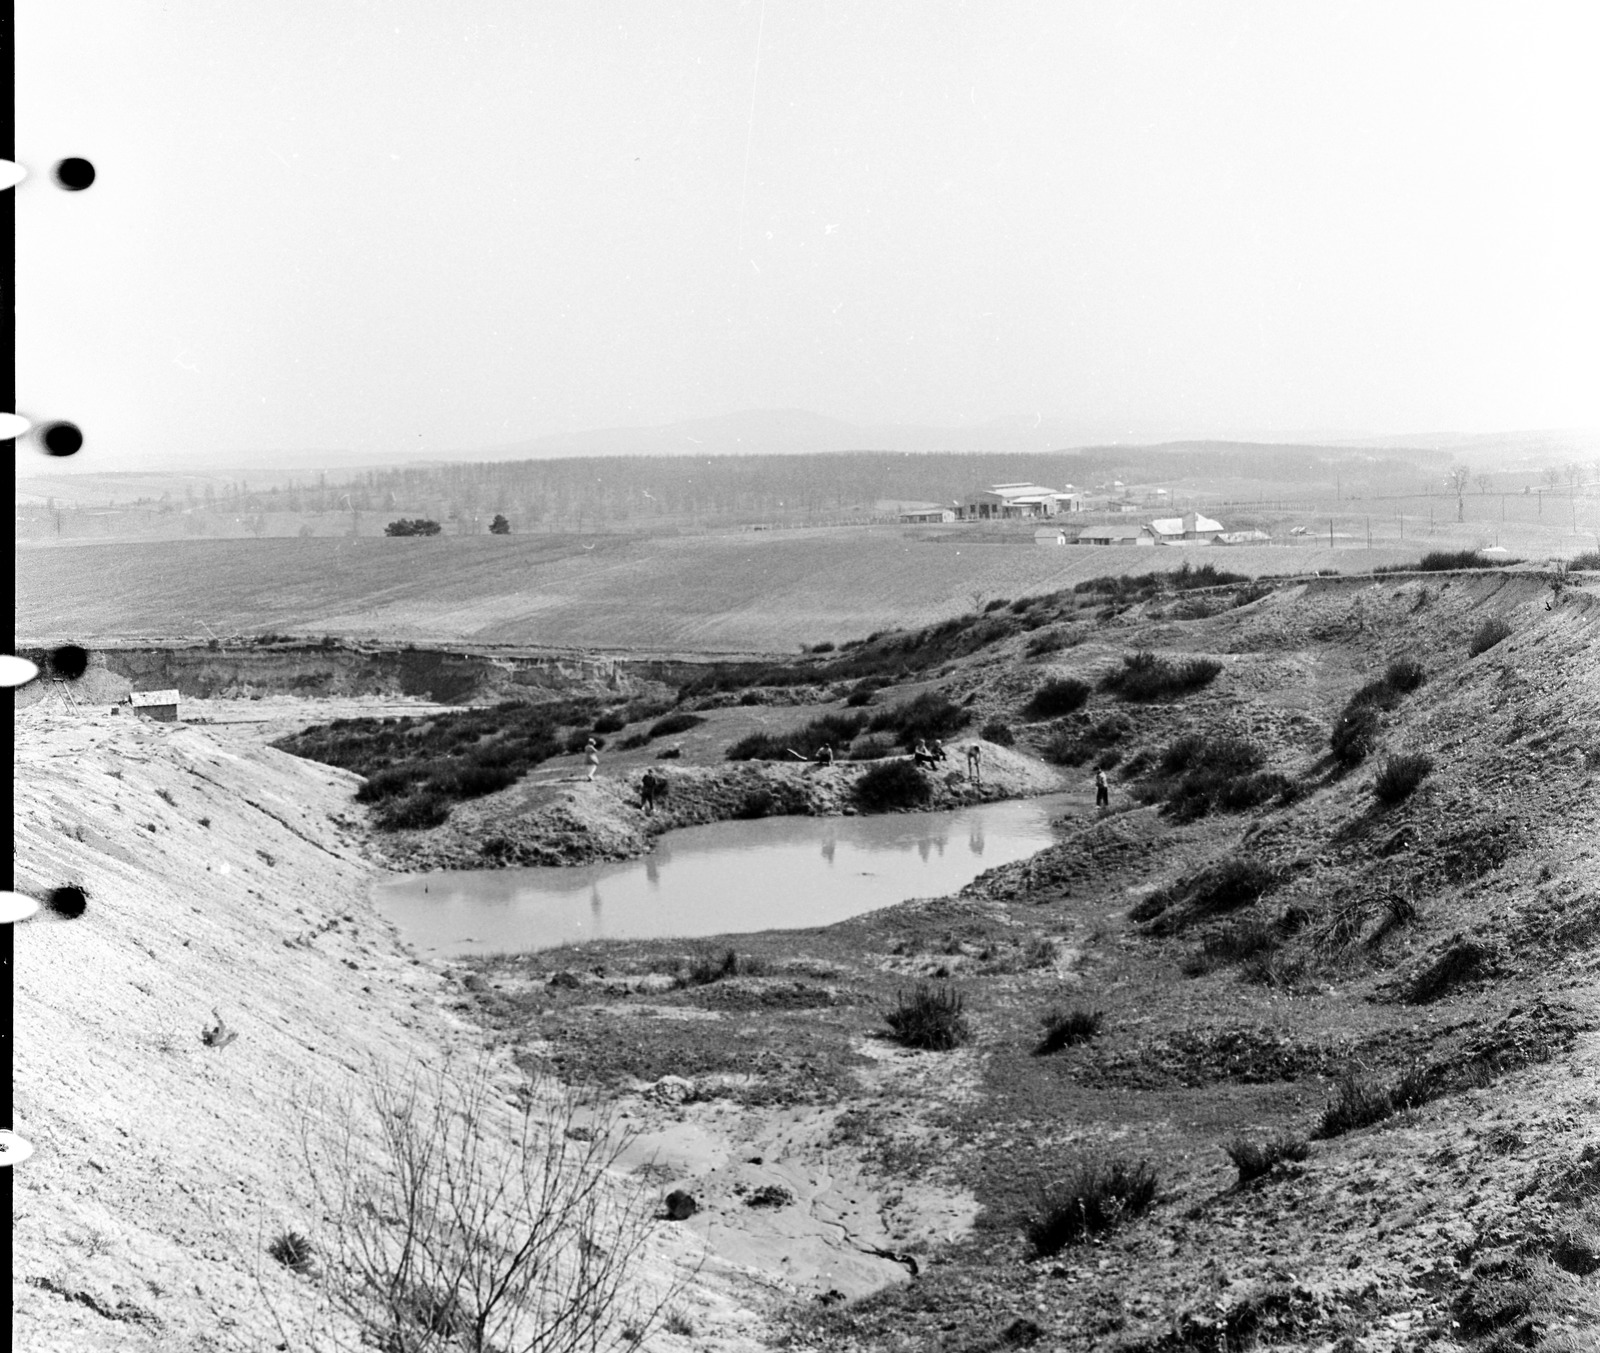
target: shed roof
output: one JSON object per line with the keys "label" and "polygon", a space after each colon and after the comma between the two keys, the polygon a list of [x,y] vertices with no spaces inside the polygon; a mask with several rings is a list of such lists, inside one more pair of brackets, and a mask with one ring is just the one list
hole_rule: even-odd
{"label": "shed roof", "polygon": [[175,689],[166,690],[139,692],[131,692],[129,698],[131,704],[136,707],[175,705],[180,702],[180,692]]}

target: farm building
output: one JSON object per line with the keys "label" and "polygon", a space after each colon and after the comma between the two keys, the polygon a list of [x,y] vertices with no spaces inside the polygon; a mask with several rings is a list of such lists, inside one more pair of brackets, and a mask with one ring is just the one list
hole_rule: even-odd
{"label": "farm building", "polygon": [[128,700],[138,715],[160,721],[177,722],[180,694],[177,689],[166,690],[130,693]]}
{"label": "farm building", "polygon": [[1224,531],[1222,525],[1193,511],[1179,518],[1164,518],[1152,520],[1148,526],[1156,540],[1163,544],[1195,543],[1208,544]]}
{"label": "farm building", "polygon": [[956,520],[956,512],[954,508],[932,503],[900,503],[898,517],[901,522],[919,524],[952,522]]}
{"label": "farm building", "polygon": [[1064,509],[1058,506],[1058,499],[1071,496],[1036,484],[1024,483],[995,484],[971,494],[957,506],[958,517],[965,520],[1026,519],[1052,516]]}
{"label": "farm building", "polygon": [[1149,527],[1098,526],[1085,529],[1078,534],[1076,543],[1080,545],[1125,546],[1154,546],[1157,540]]}
{"label": "farm building", "polygon": [[1048,547],[1063,546],[1067,545],[1069,541],[1066,531],[1058,527],[1042,527],[1034,530],[1033,537],[1035,545]]}

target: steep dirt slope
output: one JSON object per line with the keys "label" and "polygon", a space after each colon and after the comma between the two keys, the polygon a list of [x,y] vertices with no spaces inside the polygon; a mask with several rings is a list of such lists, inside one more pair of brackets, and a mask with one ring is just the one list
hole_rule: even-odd
{"label": "steep dirt slope", "polygon": [[[87,893],[87,911],[71,920],[46,910],[15,928],[15,1128],[36,1150],[14,1173],[14,1327],[18,1349],[241,1349],[279,1346],[272,1310],[296,1323],[306,1313],[306,1285],[263,1257],[265,1241],[286,1228],[317,1234],[320,1220],[297,1170],[298,1131],[319,1098],[362,1086],[373,1067],[394,1069],[482,1049],[482,1037],[451,1010],[460,1000],[438,971],[408,955],[366,899],[372,868],[361,859],[348,798],[354,777],[256,745],[249,737],[42,705],[17,716],[15,845],[18,888],[38,895],[70,883]],[[706,1287],[694,1302],[707,1347],[751,1347],[744,1302]],[[698,1262],[695,1245],[664,1228],[638,1280],[662,1285]],[[199,1038],[219,1018],[238,1038],[213,1048]],[[502,1070],[507,1094],[519,1077]],[[688,1346],[666,1335],[662,1348]]]}

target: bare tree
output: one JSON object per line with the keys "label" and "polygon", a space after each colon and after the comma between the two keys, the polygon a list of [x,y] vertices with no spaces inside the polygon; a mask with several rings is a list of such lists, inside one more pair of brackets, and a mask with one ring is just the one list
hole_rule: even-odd
{"label": "bare tree", "polygon": [[305,1270],[318,1289],[322,1347],[378,1347],[398,1353],[588,1353],[633,1347],[643,1339],[681,1288],[680,1279],[651,1294],[635,1272],[651,1228],[653,1203],[644,1186],[615,1170],[629,1141],[607,1110],[537,1081],[513,1108],[499,1095],[486,1067],[473,1070],[371,1072],[364,1101],[345,1096],[302,1126],[300,1157],[325,1224],[311,1231]]}
{"label": "bare tree", "polygon": [[1492,478],[1488,473],[1480,472],[1474,476],[1474,480],[1479,490],[1481,495],[1486,495],[1492,485]]}
{"label": "bare tree", "polygon": [[1558,486],[1561,478],[1561,469],[1552,466],[1544,469],[1541,473],[1541,477],[1545,484],[1553,490]]}

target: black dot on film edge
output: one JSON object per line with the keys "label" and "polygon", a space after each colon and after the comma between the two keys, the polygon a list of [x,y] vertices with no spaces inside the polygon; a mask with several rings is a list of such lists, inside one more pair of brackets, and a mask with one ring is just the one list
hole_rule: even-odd
{"label": "black dot on film edge", "polygon": [[92,162],[80,157],[69,157],[59,162],[55,170],[55,177],[60,186],[70,191],[81,191],[91,186],[95,179],[96,172]]}
{"label": "black dot on film edge", "polygon": [[84,890],[76,885],[66,885],[52,890],[46,900],[46,904],[51,911],[60,916],[70,919],[80,917],[87,909],[87,896]]}
{"label": "black dot on film edge", "polygon": [[49,659],[51,675],[68,680],[75,680],[81,677],[87,669],[90,656],[88,651],[82,647],[74,644],[68,644],[57,648],[51,652]]}
{"label": "black dot on film edge", "polygon": [[41,434],[46,452],[53,457],[67,457],[73,455],[81,448],[84,439],[80,430],[76,425],[66,422],[56,422],[47,426]]}

